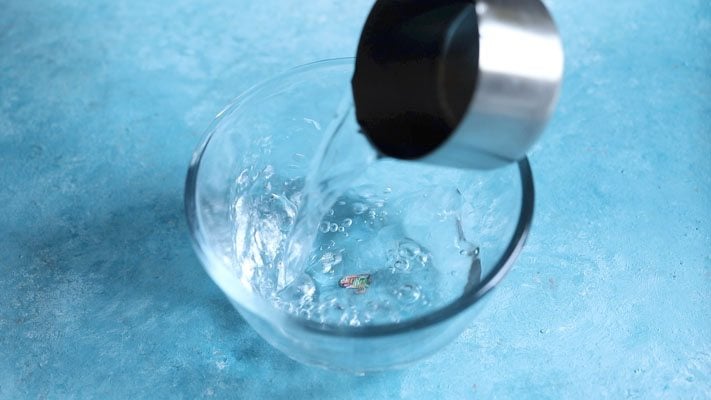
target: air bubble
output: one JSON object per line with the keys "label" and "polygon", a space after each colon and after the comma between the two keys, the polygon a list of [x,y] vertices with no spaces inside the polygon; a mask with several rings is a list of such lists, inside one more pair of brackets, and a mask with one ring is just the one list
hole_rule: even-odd
{"label": "air bubble", "polygon": [[421,249],[419,245],[411,241],[404,241],[399,244],[398,253],[401,257],[410,259],[421,253]]}
{"label": "air bubble", "polygon": [[330,229],[329,223],[327,222],[321,222],[319,225],[319,231],[323,233],[328,233]]}
{"label": "air bubble", "polygon": [[460,250],[460,255],[471,257],[473,256],[475,257],[479,255],[479,247],[473,246],[467,246],[467,248]]}
{"label": "air bubble", "polygon": [[329,228],[330,232],[337,232],[339,228],[338,224],[334,223],[330,223]]}
{"label": "air bubble", "polygon": [[342,226],[346,227],[346,228],[351,226],[353,222],[352,219],[348,218],[347,218],[343,220],[342,225]]}
{"label": "air bubble", "polygon": [[368,206],[363,203],[359,202],[357,202],[353,204],[353,212],[357,215],[363,214],[364,212],[368,210]]}
{"label": "air bubble", "polygon": [[393,264],[393,268],[396,270],[403,272],[408,271],[410,268],[410,264],[408,260],[406,259],[397,259]]}
{"label": "air bubble", "polygon": [[361,325],[361,316],[356,307],[352,306],[349,311],[350,311],[350,319],[348,323],[351,326],[356,327]]}
{"label": "air bubble", "polygon": [[421,291],[418,285],[405,284],[396,292],[396,296],[398,300],[407,304],[411,304],[417,302],[421,297]]}

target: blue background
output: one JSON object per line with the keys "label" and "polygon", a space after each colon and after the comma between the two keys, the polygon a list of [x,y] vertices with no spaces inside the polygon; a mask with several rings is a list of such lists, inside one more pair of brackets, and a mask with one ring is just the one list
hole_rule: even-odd
{"label": "blue background", "polygon": [[711,390],[711,4],[708,0],[646,1],[548,1],[565,40],[567,67],[562,99],[551,126],[531,155],[539,195],[534,228],[524,254],[504,282],[486,300],[488,306],[453,345],[408,369],[359,378],[303,367],[271,348],[245,324],[201,268],[191,248],[182,208],[183,179],[190,156],[208,122],[229,100],[253,84],[287,68],[313,60],[353,55],[360,28],[372,2],[365,0],[251,1],[5,0],[0,2],[0,398],[223,398],[458,398],[710,398]]}

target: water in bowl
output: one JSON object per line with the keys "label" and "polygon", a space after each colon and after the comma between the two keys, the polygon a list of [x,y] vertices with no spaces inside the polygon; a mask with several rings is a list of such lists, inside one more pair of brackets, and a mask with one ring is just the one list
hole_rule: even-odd
{"label": "water in bowl", "polygon": [[[234,207],[236,260],[242,267],[242,282],[277,307],[289,313],[325,324],[352,326],[394,323],[428,313],[480,282],[479,248],[463,232],[462,217],[469,205],[459,188],[465,174],[460,171],[380,158],[358,129],[350,102],[344,101],[330,126],[326,128],[321,145],[312,159],[309,176],[288,179],[271,163],[259,171],[244,170],[238,179]],[[296,152],[293,159],[306,157]]]}

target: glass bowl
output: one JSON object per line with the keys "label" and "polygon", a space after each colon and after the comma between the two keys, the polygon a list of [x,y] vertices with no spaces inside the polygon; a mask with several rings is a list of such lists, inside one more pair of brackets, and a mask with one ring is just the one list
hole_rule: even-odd
{"label": "glass bowl", "polygon": [[[303,182],[327,126],[335,119],[338,106],[348,89],[354,63],[353,59],[335,59],[304,65],[250,89],[219,113],[191,160],[186,183],[185,203],[188,222],[197,253],[206,270],[247,322],[269,343],[296,361],[329,369],[361,373],[399,367],[431,354],[453,340],[470,323],[480,306],[482,297],[501,281],[522,249],[532,219],[534,196],[532,173],[527,160],[491,171],[443,169],[412,162],[385,160],[386,168],[366,179],[378,179],[378,174],[395,174],[390,178],[406,183],[396,190],[419,193],[426,187],[444,188],[429,190],[420,200],[395,203],[393,211],[403,219],[402,228],[430,248],[438,278],[432,289],[438,300],[424,303],[404,318],[385,322],[338,324],[279,308],[254,286],[254,275],[262,266],[260,257],[244,257],[246,240],[263,244],[263,235],[241,229],[259,223],[260,214],[238,202],[245,190],[244,180],[251,182],[259,175],[267,173],[281,184]],[[436,232],[439,224],[449,218],[442,208],[440,198],[426,194],[453,191],[461,195],[463,211],[456,216],[458,236],[467,235],[478,247],[466,250],[467,262],[454,253],[461,245]],[[238,209],[247,214],[237,216]]]}

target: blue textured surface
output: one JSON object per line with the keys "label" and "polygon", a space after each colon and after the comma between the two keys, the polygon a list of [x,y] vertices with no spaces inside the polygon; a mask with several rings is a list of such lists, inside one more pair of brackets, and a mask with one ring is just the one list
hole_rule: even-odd
{"label": "blue textured surface", "polygon": [[486,309],[457,341],[433,357],[406,370],[356,378],[299,366],[268,346],[242,320],[203,271],[191,249],[182,211],[183,179],[190,154],[213,115],[234,96],[251,85],[290,66],[317,59],[352,55],[370,1],[140,1],[4,0],[0,10],[0,398],[209,397],[270,398],[524,398],[711,398],[711,4],[707,0],[651,1],[549,1],[565,40],[568,66],[562,102],[550,129],[531,157],[539,191],[535,225],[525,253],[503,284],[488,297]]}

